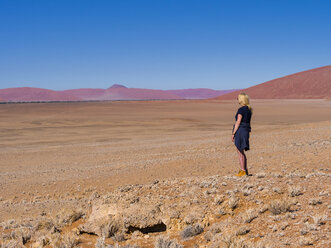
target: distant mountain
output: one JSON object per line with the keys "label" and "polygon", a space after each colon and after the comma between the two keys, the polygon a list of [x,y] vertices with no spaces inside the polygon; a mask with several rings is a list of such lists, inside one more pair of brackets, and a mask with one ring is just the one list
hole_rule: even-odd
{"label": "distant mountain", "polygon": [[176,95],[186,99],[204,99],[211,98],[223,95],[237,90],[233,89],[234,90],[215,90],[204,88],[198,88],[196,89],[189,89],[171,90],[167,90],[167,92],[170,92]]}
{"label": "distant mountain", "polygon": [[104,94],[106,90],[104,89],[83,88],[82,88],[80,89],[75,89],[60,91],[61,92],[77,97],[84,100],[94,100],[99,98]]}
{"label": "distant mountain", "polygon": [[45,89],[26,87],[4,89],[0,90],[0,97],[5,101],[17,102],[40,101],[73,101],[96,100],[158,100],[167,99],[171,100],[180,99],[205,99],[218,96],[235,90],[215,90],[202,88],[200,89],[165,90],[160,90],[136,88],[127,88],[125,85],[115,84],[106,89],[86,88],[57,91]]}
{"label": "distant mountain", "polygon": [[219,96],[233,91],[235,90],[215,90],[203,88],[197,89],[166,90],[156,90],[136,88],[128,88],[123,85],[115,84],[107,89],[80,89],[66,90],[62,92],[81,98],[85,100],[138,100],[161,99],[205,99],[214,97]]}
{"label": "distant mountain", "polygon": [[143,100],[164,99],[181,99],[183,98],[172,93],[162,90],[141,89],[137,88],[128,88],[122,85],[115,84],[107,89],[87,89],[89,88],[81,89],[76,89],[61,91],[63,92],[80,98],[84,100]]}
{"label": "distant mountain", "polygon": [[107,89],[118,88],[128,88],[126,86],[118,84],[113,84],[112,86]]}
{"label": "distant mountain", "polygon": [[242,91],[246,93],[253,99],[331,99],[331,66],[325,66],[293,74],[262,83],[242,90],[237,91],[217,97],[217,99],[226,100],[230,100],[236,99],[237,95]]}
{"label": "distant mountain", "polygon": [[104,94],[100,96],[97,100],[144,100],[163,99],[183,99],[183,98],[169,92],[162,90],[143,89],[137,88],[115,87],[111,87],[106,90],[105,90]]}
{"label": "distant mountain", "polygon": [[38,88],[26,87],[21,87],[17,88],[14,88],[0,89],[0,98],[1,98],[5,101],[13,102],[17,102],[50,101],[74,101],[81,100],[81,98],[61,92],[52,90]]}

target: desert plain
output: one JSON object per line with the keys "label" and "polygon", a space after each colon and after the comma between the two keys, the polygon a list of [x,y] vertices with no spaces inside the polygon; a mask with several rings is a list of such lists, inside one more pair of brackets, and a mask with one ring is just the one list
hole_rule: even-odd
{"label": "desert plain", "polygon": [[238,104],[234,101],[208,100],[173,100],[169,101],[130,101],[0,104],[0,230],[2,247],[176,247],[330,247],[330,223],[331,203],[330,199],[331,141],[331,100],[253,100],[252,105],[254,109],[250,142],[251,149],[247,153],[249,176],[240,178],[234,176],[239,168],[238,158],[230,136]]}

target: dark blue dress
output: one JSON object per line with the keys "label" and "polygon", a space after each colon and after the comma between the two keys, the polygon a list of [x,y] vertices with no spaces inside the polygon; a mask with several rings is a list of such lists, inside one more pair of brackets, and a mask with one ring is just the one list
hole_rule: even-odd
{"label": "dark blue dress", "polygon": [[239,113],[240,114],[242,115],[242,119],[239,127],[235,134],[234,141],[236,147],[241,151],[245,151],[249,150],[249,134],[251,130],[250,124],[251,118],[252,113],[248,106],[244,106],[240,108],[239,108],[236,114],[235,119],[236,121]]}

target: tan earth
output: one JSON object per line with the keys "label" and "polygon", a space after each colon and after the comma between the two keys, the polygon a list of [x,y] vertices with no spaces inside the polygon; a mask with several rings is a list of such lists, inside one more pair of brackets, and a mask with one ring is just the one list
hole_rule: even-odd
{"label": "tan earth", "polygon": [[175,100],[171,101],[138,101],[18,104],[0,104],[0,232],[2,236],[2,247],[133,247],[210,247],[298,247],[309,245],[316,247],[330,247],[330,234],[331,104],[330,100],[252,100],[254,110],[250,143],[252,148],[247,154],[250,176],[243,178],[234,177],[240,167],[231,137],[231,131],[238,104],[233,101],[211,101]]}

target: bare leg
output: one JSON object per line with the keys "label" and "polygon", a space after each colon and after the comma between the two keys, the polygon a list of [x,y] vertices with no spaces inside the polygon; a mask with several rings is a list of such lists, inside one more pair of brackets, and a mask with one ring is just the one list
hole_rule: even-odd
{"label": "bare leg", "polygon": [[241,170],[245,170],[248,175],[247,164],[247,158],[244,152],[245,151],[239,151],[237,148],[237,150],[239,161],[240,166]]}
{"label": "bare leg", "polygon": [[247,159],[245,154],[243,150],[242,152],[244,161],[244,171],[245,169],[247,176],[248,174],[247,163]]}
{"label": "bare leg", "polygon": [[245,156],[244,151],[239,151],[237,148],[237,150],[239,161],[240,166],[241,170],[246,170],[247,163],[246,154]]}

